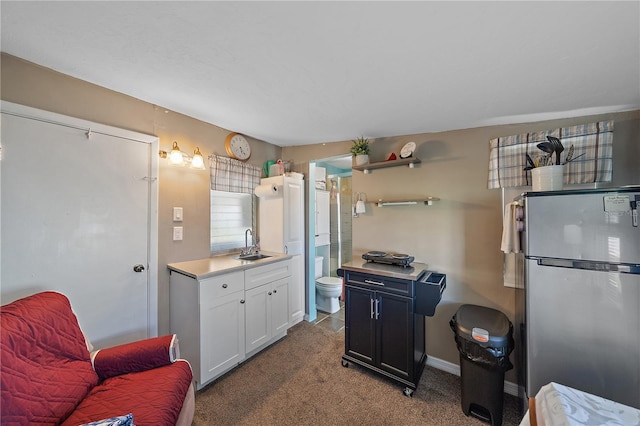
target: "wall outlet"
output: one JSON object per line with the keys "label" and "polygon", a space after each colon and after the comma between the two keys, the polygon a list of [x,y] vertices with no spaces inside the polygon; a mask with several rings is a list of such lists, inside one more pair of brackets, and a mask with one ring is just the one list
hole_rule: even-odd
{"label": "wall outlet", "polygon": [[175,226],[177,227],[173,227],[173,241],[179,241],[183,240],[183,227],[181,226]]}

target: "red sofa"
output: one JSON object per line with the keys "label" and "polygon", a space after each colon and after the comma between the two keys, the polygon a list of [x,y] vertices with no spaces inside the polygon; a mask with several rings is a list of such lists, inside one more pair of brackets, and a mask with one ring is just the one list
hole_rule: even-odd
{"label": "red sofa", "polygon": [[55,292],[42,292],[0,307],[0,340],[1,360],[0,369],[1,419],[2,425],[52,424],[77,425],[132,413],[134,425],[191,425],[194,411],[194,393],[191,368],[187,361],[176,359],[177,343],[174,335],[148,339],[97,351],[90,354],[83,334],[66,296]]}

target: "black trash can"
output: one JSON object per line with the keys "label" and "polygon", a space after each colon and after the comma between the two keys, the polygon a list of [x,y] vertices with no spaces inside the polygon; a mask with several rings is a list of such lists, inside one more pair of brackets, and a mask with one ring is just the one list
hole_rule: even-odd
{"label": "black trash can", "polygon": [[514,346],[513,333],[513,325],[503,313],[495,309],[475,305],[465,304],[460,307],[450,321],[450,325],[455,334],[455,339],[460,356],[461,380],[461,393],[462,409],[465,415],[472,415],[495,426],[501,426],[503,415],[504,373],[513,367],[509,359],[509,355],[513,350]]}

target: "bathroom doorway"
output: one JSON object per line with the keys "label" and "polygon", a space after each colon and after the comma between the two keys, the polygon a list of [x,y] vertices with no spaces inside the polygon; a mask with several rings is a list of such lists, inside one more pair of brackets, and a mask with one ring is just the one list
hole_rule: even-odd
{"label": "bathroom doorway", "polygon": [[[319,311],[332,311],[336,306],[334,302],[339,302],[341,291],[335,292],[336,288],[327,289],[327,285],[336,286],[337,271],[342,264],[351,260],[352,242],[351,222],[352,214],[352,187],[351,183],[352,167],[352,155],[343,156],[320,159],[309,162],[309,180],[308,215],[309,231],[307,269],[307,299],[305,320],[312,322],[316,321]],[[316,286],[317,280],[322,280],[322,290],[319,295]],[[318,303],[322,306],[318,309]]]}

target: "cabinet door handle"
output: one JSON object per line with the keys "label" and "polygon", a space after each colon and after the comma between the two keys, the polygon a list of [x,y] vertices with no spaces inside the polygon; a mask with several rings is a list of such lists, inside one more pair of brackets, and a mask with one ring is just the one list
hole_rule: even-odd
{"label": "cabinet door handle", "polygon": [[245,302],[244,298],[243,300],[242,298],[240,301],[241,304],[244,304]]}
{"label": "cabinet door handle", "polygon": [[268,292],[268,295],[272,295],[272,292]]}
{"label": "cabinet door handle", "polygon": [[378,285],[380,286],[384,286],[384,283],[382,282],[370,280],[365,279],[364,282],[368,284]]}
{"label": "cabinet door handle", "polygon": [[370,299],[370,318],[373,319],[374,317],[374,299]]}
{"label": "cabinet door handle", "polygon": [[222,284],[222,288],[225,288],[225,290],[228,286],[226,283],[224,284]]}
{"label": "cabinet door handle", "polygon": [[379,317],[380,312],[379,311],[379,304],[380,300],[378,299],[376,299],[375,302],[375,319],[377,320]]}
{"label": "cabinet door handle", "polygon": [[273,292],[274,294],[277,293],[277,290],[274,289]]}

